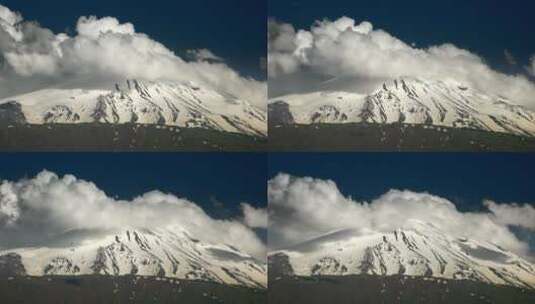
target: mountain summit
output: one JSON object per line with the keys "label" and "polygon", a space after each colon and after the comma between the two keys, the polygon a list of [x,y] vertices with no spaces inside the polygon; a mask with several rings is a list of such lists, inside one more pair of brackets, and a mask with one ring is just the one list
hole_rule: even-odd
{"label": "mountain summit", "polygon": [[12,117],[8,120],[20,123],[40,124],[55,123],[70,124],[81,123],[108,123],[112,124],[131,123],[169,125],[183,127],[193,127],[265,137],[267,133],[267,120],[266,113],[247,102],[230,95],[199,86],[193,83],[157,82],[134,80],[128,80],[124,83],[116,84],[112,90],[61,89],[57,88],[44,89],[17,96],[13,96],[0,101],[0,116]]}
{"label": "mountain summit", "polygon": [[535,289],[535,265],[513,253],[494,244],[448,235],[431,224],[414,220],[411,229],[399,229],[386,233],[361,234],[351,229],[336,231],[288,248],[271,253],[269,257],[270,271],[279,276],[295,275],[302,276],[367,274],[381,276],[398,275],[417,276],[429,279],[434,278],[474,280],[486,283]]}
{"label": "mountain summit", "polygon": [[385,82],[369,95],[337,91],[324,91],[302,94],[287,95],[271,99],[269,103],[270,111],[270,120],[278,124],[356,123],[361,122],[385,124],[398,123],[431,125],[507,133],[524,136],[535,136],[535,112],[518,105],[504,97],[491,95],[469,87],[455,81],[437,81],[406,77],[402,77]]}
{"label": "mountain summit", "polygon": [[223,244],[213,244],[193,238],[187,231],[176,227],[172,229],[126,229],[103,235],[97,234],[78,244],[57,245],[0,250],[0,275],[16,276],[21,275],[41,276],[46,275],[132,275],[166,277],[190,280],[198,280],[231,285],[240,285],[248,287],[263,288],[267,287],[267,272],[266,265],[234,247]]}

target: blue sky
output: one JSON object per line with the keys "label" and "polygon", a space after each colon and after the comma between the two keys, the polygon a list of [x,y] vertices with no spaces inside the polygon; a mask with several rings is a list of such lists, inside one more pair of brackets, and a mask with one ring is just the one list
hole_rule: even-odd
{"label": "blue sky", "polygon": [[[369,20],[376,28],[383,29],[406,43],[416,43],[417,48],[449,42],[480,55],[496,69],[507,72],[522,72],[522,66],[527,65],[529,59],[535,52],[535,41],[533,37],[535,2],[519,0],[504,1],[500,0],[470,0],[432,1],[418,0],[406,1],[384,0],[362,1],[340,0],[325,1],[315,0],[269,0],[269,16],[292,24],[297,28],[309,28],[314,21],[326,18],[333,20],[345,15],[359,21]],[[512,67],[508,65],[504,55],[505,48],[514,56],[520,66]]]}
{"label": "blue sky", "polygon": [[1,0],[1,4],[21,13],[25,19],[38,21],[43,27],[49,28],[56,32],[73,31],[79,16],[95,15],[99,17],[110,16],[118,18],[122,22],[130,22],[134,24],[137,32],[145,33],[155,40],[160,42],[180,55],[184,50],[206,48],[223,58],[233,68],[239,71],[242,75],[249,76],[259,79],[265,79],[265,71],[260,68],[260,58],[266,56],[266,3],[262,1],[234,0],[219,1],[215,0],[180,1],[164,0],[142,1],[101,0],[83,1],[53,0],[39,1]]}
{"label": "blue sky", "polygon": [[213,217],[222,218],[232,217],[240,214],[239,204],[245,202],[258,207],[266,208],[266,179],[267,173],[266,156],[262,154],[246,153],[15,153],[0,155],[0,179],[13,181],[26,177],[30,178],[45,168],[60,175],[71,174],[81,179],[93,182],[109,196],[127,200],[152,190],[158,190],[191,200],[199,205]]}

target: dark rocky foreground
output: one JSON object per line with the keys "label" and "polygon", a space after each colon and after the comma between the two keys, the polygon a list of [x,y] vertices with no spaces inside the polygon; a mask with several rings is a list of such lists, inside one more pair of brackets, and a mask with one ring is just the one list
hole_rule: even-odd
{"label": "dark rocky foreground", "polygon": [[249,136],[241,134],[217,131],[198,128],[184,128],[156,125],[122,124],[94,124],[49,124],[41,125],[19,124],[0,124],[0,151],[261,151],[266,149],[267,138]]}
{"label": "dark rocky foreground", "polygon": [[270,304],[293,304],[297,303],[318,304],[328,303],[345,304],[379,304],[383,303],[430,304],[452,303],[473,304],[493,303],[498,304],[526,304],[535,303],[535,290],[528,290],[504,286],[499,286],[464,280],[448,280],[432,278],[399,276],[351,275],[353,276],[278,277],[270,280],[268,296]]}
{"label": "dark rocky foreground", "polygon": [[387,124],[354,123],[342,124],[319,124],[307,125],[285,124],[270,124],[268,145],[270,151],[315,151],[319,152],[352,151],[472,151],[507,151],[512,152],[535,151],[535,138],[517,136],[508,134],[456,128],[440,127],[429,125]]}
{"label": "dark rocky foreground", "polygon": [[201,303],[219,303],[246,304],[267,303],[267,294],[265,290],[223,285],[204,282],[148,277],[121,276],[117,277],[96,275],[90,276],[65,277],[61,276],[35,277],[26,277],[20,276],[0,278],[0,303],[10,304],[14,303],[43,304],[50,304],[67,303],[71,304],[120,303],[186,303],[190,304]]}

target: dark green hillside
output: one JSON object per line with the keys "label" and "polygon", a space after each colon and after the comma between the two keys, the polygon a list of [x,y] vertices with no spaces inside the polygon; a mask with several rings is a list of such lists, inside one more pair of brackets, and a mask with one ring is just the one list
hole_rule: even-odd
{"label": "dark green hillside", "polygon": [[340,304],[379,304],[383,303],[426,304],[440,304],[444,303],[461,304],[481,304],[485,303],[502,304],[530,304],[535,303],[535,290],[528,290],[505,286],[498,286],[471,281],[461,280],[450,280],[420,277],[394,276],[353,275],[349,276],[279,277],[270,280],[269,297],[269,304],[292,304],[296,303],[319,304],[327,303]]}
{"label": "dark green hillside", "polygon": [[198,128],[184,128],[156,125],[122,124],[53,124],[41,125],[15,124],[7,125],[0,125],[0,151],[260,151],[265,150],[267,138],[249,136],[241,134],[217,131]]}
{"label": "dark green hillside", "polygon": [[440,127],[428,125],[388,124],[350,123],[346,124],[320,124],[304,125],[288,124],[270,125],[269,132],[269,151],[314,151],[318,152],[337,151],[509,151],[513,152],[528,151],[535,151],[535,138],[524,137],[501,133],[496,133],[467,129]]}
{"label": "dark green hillside", "polygon": [[267,303],[267,294],[265,290],[223,285],[212,283],[148,277],[121,276],[117,277],[96,275],[90,276],[64,277],[60,276],[38,277],[0,277],[0,303],[10,304],[14,303],[27,304],[51,304],[66,303],[70,304],[119,303],[159,303],[186,303],[190,304],[203,303],[217,303],[246,304]]}

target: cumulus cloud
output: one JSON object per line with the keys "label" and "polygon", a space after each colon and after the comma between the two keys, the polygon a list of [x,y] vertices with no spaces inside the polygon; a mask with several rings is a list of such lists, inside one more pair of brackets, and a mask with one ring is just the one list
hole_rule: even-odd
{"label": "cumulus cloud", "polygon": [[[268,27],[268,73],[270,81],[270,98],[289,89],[283,86],[293,77],[304,83],[300,86],[316,87],[326,80],[339,79],[353,79],[346,84],[346,90],[360,90],[364,94],[366,90],[373,89],[387,79],[406,76],[445,80],[456,80],[483,91],[507,97],[518,103],[535,107],[535,84],[522,75],[509,75],[498,72],[489,67],[483,59],[477,55],[450,43],[419,48],[404,42],[381,29],[375,29],[370,22],[365,21],[358,24],[352,18],[344,17],[334,21],[325,20],[316,22],[309,30],[296,30],[292,25],[271,20]],[[290,86],[297,86],[293,81]],[[358,86],[363,82],[365,86]]]}
{"label": "cumulus cloud", "polygon": [[99,231],[110,231],[132,227],[147,229],[181,227],[187,230],[193,237],[210,242],[230,244],[260,259],[265,259],[265,246],[251,229],[237,220],[216,220],[207,215],[201,208],[191,201],[157,191],[148,192],[129,201],[115,199],[108,196],[93,183],[79,179],[71,175],[59,176],[51,172],[43,171],[33,178],[16,181],[3,181],[0,187],[0,247],[5,248],[36,245],[42,243],[48,244],[76,232]]}
{"label": "cumulus cloud", "polygon": [[48,86],[75,82],[94,85],[100,81],[120,80],[131,78],[150,80],[191,81],[220,90],[249,101],[260,108],[265,108],[267,89],[266,83],[243,77],[226,65],[209,50],[203,49],[194,51],[196,56],[194,61],[186,61],[160,43],[152,39],[148,35],[136,32],[134,25],[130,23],[120,23],[116,18],[110,17],[98,18],[94,16],[80,17],[76,26],[76,35],[70,36],[64,33],[56,34],[34,22],[24,21],[19,13],[13,12],[0,4],[0,98]]}
{"label": "cumulus cloud", "polygon": [[241,204],[242,211],[244,215],[244,222],[248,227],[255,228],[267,228],[268,218],[267,209],[263,208],[256,208],[246,203]]}
{"label": "cumulus cloud", "polygon": [[389,232],[399,228],[411,228],[415,220],[425,221],[433,224],[445,232],[458,237],[465,237],[494,243],[520,254],[529,256],[529,246],[517,238],[507,225],[527,226],[533,228],[533,206],[499,205],[492,202],[485,202],[490,212],[463,212],[458,210],[454,204],[446,199],[427,193],[418,193],[410,191],[391,190],[370,202],[359,202],[342,194],[334,181],[317,179],[309,177],[295,177],[285,174],[279,174],[268,182],[269,217],[269,249],[278,249],[297,244],[330,232],[342,229],[352,228],[364,234],[375,232]]}

